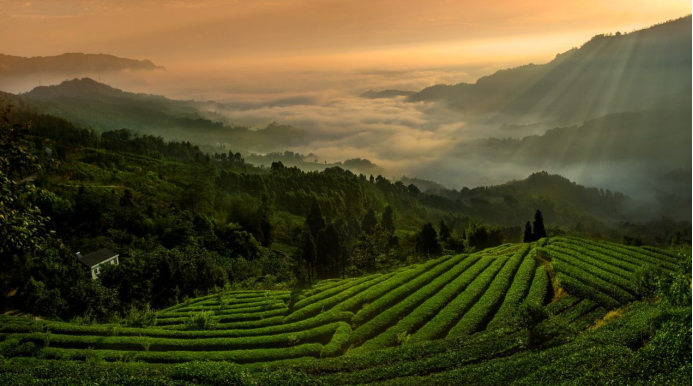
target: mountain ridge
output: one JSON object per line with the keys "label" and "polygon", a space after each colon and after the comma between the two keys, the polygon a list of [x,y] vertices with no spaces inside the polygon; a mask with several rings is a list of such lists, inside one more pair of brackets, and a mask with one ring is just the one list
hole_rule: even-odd
{"label": "mountain ridge", "polygon": [[35,74],[69,74],[82,75],[86,73],[113,72],[126,70],[141,71],[165,71],[165,67],[154,64],[151,60],[145,59],[141,60],[118,57],[114,55],[106,54],[65,53],[59,55],[26,57],[4,54],[0,53],[0,77],[17,76],[25,76]]}
{"label": "mountain ridge", "polygon": [[550,62],[542,64],[528,64],[498,71],[490,75],[479,78],[475,83],[441,84],[428,87],[408,97],[409,102],[440,102],[457,111],[475,114],[491,121],[526,123],[543,120],[561,124],[573,124],[610,113],[648,108],[661,104],[661,100],[667,100],[691,94],[691,15],[629,33],[603,34],[597,35],[578,48],[574,48],[559,54]]}

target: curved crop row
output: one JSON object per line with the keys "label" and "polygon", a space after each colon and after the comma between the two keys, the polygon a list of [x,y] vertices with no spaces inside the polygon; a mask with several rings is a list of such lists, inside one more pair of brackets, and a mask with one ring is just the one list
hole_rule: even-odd
{"label": "curved crop row", "polygon": [[474,305],[470,308],[450,331],[448,337],[455,337],[469,335],[485,327],[500,306],[513,282],[517,271],[529,250],[530,245],[525,245],[511,257],[508,260],[500,270],[483,294]]}
{"label": "curved crop row", "polygon": [[381,309],[378,315],[366,323],[356,328],[352,333],[350,340],[350,344],[355,345],[360,344],[384,331],[405,315],[413,311],[416,307],[435,294],[454,279],[465,271],[471,264],[464,261],[457,264],[438,277],[434,280],[421,287],[403,300],[395,305],[386,309]]}
{"label": "curved crop row", "polygon": [[533,279],[527,295],[522,304],[538,306],[543,306],[547,298],[550,281],[545,267],[541,265],[535,269]]}
{"label": "curved crop row", "polygon": [[605,316],[607,312],[603,307],[598,307],[574,320],[571,324],[575,330],[581,331],[587,328],[595,323],[595,321]]}
{"label": "curved crop row", "polygon": [[554,243],[544,249],[551,251],[559,252],[569,256],[572,258],[579,260],[592,265],[610,273],[617,275],[627,280],[631,277],[633,272],[638,268],[633,266],[632,269],[626,269],[610,262],[606,259],[596,257],[591,254],[585,253],[584,248],[578,247],[574,247],[565,243]]}
{"label": "curved crop row", "polygon": [[598,290],[590,287],[586,284],[569,276],[565,275],[561,272],[557,272],[556,277],[560,285],[569,293],[582,298],[591,299],[609,309],[618,307],[620,304],[617,300]]}
{"label": "curved crop row", "polygon": [[487,259],[492,259],[492,263],[460,294],[449,303],[432,319],[417,331],[407,342],[412,343],[441,338],[445,336],[448,332],[467,311],[483,294],[486,289],[497,273],[508,260],[506,257],[488,257]]}
{"label": "curved crop row", "polygon": [[339,293],[338,294],[310,304],[305,306],[297,311],[295,311],[288,315],[284,319],[284,323],[294,322],[312,317],[326,310],[328,310],[338,304],[354,296],[360,292],[393,276],[394,272],[389,274],[374,276],[369,276],[370,280],[361,283]]}
{"label": "curved crop row", "polygon": [[646,264],[638,259],[631,256],[613,251],[598,245],[588,243],[583,239],[561,238],[556,238],[558,241],[577,246],[590,251],[590,255],[595,257],[598,256],[609,259],[609,263],[616,265],[617,263],[622,268],[634,271],[645,265]]}
{"label": "curved crop row", "polygon": [[451,256],[445,256],[440,258],[432,260],[415,268],[406,270],[399,273],[385,281],[382,282],[335,306],[332,310],[339,311],[346,311],[357,312],[361,306],[379,298],[416,278],[428,272],[436,266],[451,258]]}
{"label": "curved crop row", "polygon": [[353,287],[361,285],[363,283],[369,282],[382,275],[376,273],[375,275],[371,275],[360,278],[357,280],[353,280],[320,292],[316,294],[298,301],[292,306],[292,311],[297,311],[306,306],[315,304],[317,302],[336,295]]}
{"label": "curved crop row", "polygon": [[[217,330],[213,329],[207,330],[179,330],[155,328],[140,328],[88,325],[84,326],[61,322],[46,322],[43,326],[43,331],[66,335],[116,336],[130,336],[187,339],[236,337],[280,334],[305,330],[337,322],[349,322],[354,313],[348,312],[326,312],[313,318],[293,323],[246,329]],[[35,332],[35,327],[27,323],[3,323],[0,327],[0,333],[22,333]]]}
{"label": "curved crop row", "polygon": [[584,283],[588,284],[592,287],[601,291],[622,303],[627,303],[636,300],[636,299],[633,295],[614,284],[602,279],[591,273],[569,262],[562,260],[555,260],[552,264],[557,272],[560,272],[579,280]]}
{"label": "curved crop row", "polygon": [[682,250],[676,251],[668,250],[650,246],[643,246],[640,248],[642,248],[649,251],[659,255],[664,255],[669,257],[673,260],[671,261],[677,263],[681,260],[681,255],[679,255],[683,252]]}
{"label": "curved crop row", "polygon": [[561,313],[583,300],[576,296],[570,295],[553,302],[546,306],[546,311],[554,315],[557,315]]}
{"label": "curved crop row", "polygon": [[384,294],[357,313],[352,320],[352,324],[357,325],[361,325],[378,315],[389,307],[420,288],[436,279],[440,275],[449,270],[465,258],[468,255],[458,255],[449,259],[434,267],[428,272],[419,276],[405,284],[394,289],[390,292]]}
{"label": "curved crop row", "polygon": [[[324,345],[317,343],[311,343],[286,348],[270,349],[260,349],[233,351],[170,351],[164,352],[148,351],[97,350],[91,354],[107,361],[135,360],[150,363],[179,363],[197,361],[227,361],[241,364],[262,362],[266,362],[305,357],[319,357]],[[42,349],[42,355],[46,358],[51,358],[63,360],[71,359],[76,360],[86,360],[89,351],[81,349],[62,349],[49,347]]]}
{"label": "curved crop row", "polygon": [[411,333],[423,325],[433,317],[472,282],[491,262],[490,258],[478,260],[470,256],[462,263],[471,266],[438,293],[428,299],[407,316],[378,336],[365,342],[359,349],[363,351],[375,349],[397,345],[401,335]]}
{"label": "curved crop row", "polygon": [[[536,260],[530,256],[526,256],[522,262],[508,290],[500,307],[489,324],[489,328],[499,327],[513,317],[517,309],[527,296],[531,286],[536,268]],[[525,247],[529,250],[529,244]]]}
{"label": "curved crop row", "polygon": [[617,244],[600,241],[595,241],[587,239],[579,239],[584,243],[610,251],[618,254],[627,256],[640,262],[640,265],[652,264],[667,269],[672,270],[676,270],[676,264],[668,259],[643,249],[635,247],[622,246]]}
{"label": "curved crop row", "polygon": [[325,357],[334,357],[342,354],[348,343],[349,337],[352,331],[350,326],[346,323],[340,323],[334,333],[329,343],[325,345],[321,351],[320,356],[324,358]]}
{"label": "curved crop row", "polygon": [[584,299],[568,309],[558,315],[564,318],[569,322],[571,322],[575,320],[581,316],[593,310],[600,306],[593,301],[588,299]]}
{"label": "curved crop row", "polygon": [[263,300],[265,299],[244,303],[235,303],[231,304],[225,303],[221,305],[201,305],[184,307],[172,310],[166,309],[158,312],[158,315],[172,315],[190,312],[209,311],[229,311],[268,305],[273,304],[280,304],[285,306],[286,304],[284,300],[279,299]]}
{"label": "curved crop row", "polygon": [[200,307],[221,306],[236,305],[246,303],[251,303],[269,300],[281,300],[285,301],[290,299],[290,293],[286,291],[257,291],[259,292],[250,294],[233,292],[227,293],[222,296],[222,305],[219,301],[219,293],[208,295],[190,300],[190,299],[178,304],[162,310],[159,312],[169,312],[189,307]]}
{"label": "curved crop row", "polygon": [[190,313],[207,311],[212,313],[217,316],[231,316],[241,314],[250,314],[267,311],[281,309],[288,310],[285,303],[281,302],[279,303],[271,303],[250,307],[230,309],[207,308],[207,309],[202,308],[198,310],[185,312],[186,311],[164,313],[156,315],[158,320],[165,320],[178,318],[188,316]]}
{"label": "curved crop row", "polygon": [[188,339],[121,336],[106,336],[64,335],[52,333],[48,334],[44,333],[8,334],[8,337],[28,341],[41,342],[49,338],[51,347],[74,348],[85,349],[91,347],[97,349],[137,351],[223,351],[268,348],[281,348],[293,346],[299,344],[321,342],[332,336],[335,330],[345,322],[338,322],[306,330],[295,332],[273,335],[226,338],[208,338]]}
{"label": "curved crop row", "polygon": [[610,272],[604,270],[596,266],[585,262],[579,259],[566,255],[561,252],[551,250],[550,255],[553,260],[558,260],[583,270],[588,273],[615,285],[633,295],[637,292],[632,282]]}
{"label": "curved crop row", "polygon": [[[283,323],[284,314],[277,316],[264,317],[260,319],[240,321],[222,322],[217,322],[205,328],[208,330],[221,330],[252,329],[278,325]],[[157,325],[157,328],[172,331],[188,330],[188,328],[185,324],[179,323],[178,324],[162,325]]]}
{"label": "curved crop row", "polygon": [[[219,323],[223,323],[245,321],[260,320],[274,316],[285,315],[288,313],[288,309],[284,308],[280,309],[251,313],[245,313],[230,315],[212,316],[211,319]],[[168,318],[157,320],[157,324],[161,326],[183,324],[192,316],[192,312],[188,317],[182,317]]]}

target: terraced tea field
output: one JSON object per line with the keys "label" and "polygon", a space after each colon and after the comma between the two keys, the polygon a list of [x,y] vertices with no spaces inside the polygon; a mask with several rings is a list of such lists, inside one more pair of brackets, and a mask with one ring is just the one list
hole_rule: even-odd
{"label": "terraced tea field", "polygon": [[[560,316],[576,330],[585,330],[609,311],[640,299],[632,279],[637,270],[647,265],[670,271],[675,269],[679,258],[668,252],[581,239],[559,238],[543,239],[537,244],[508,244],[469,255],[446,256],[388,273],[343,280],[325,280],[306,291],[238,291],[211,295],[190,300],[159,312],[156,327],[131,328],[114,325],[83,325],[5,317],[0,325],[0,347],[30,342],[39,347],[42,360],[78,361],[135,362],[170,364],[196,361],[231,362],[239,364],[290,363],[308,374],[315,366],[329,383],[357,383],[383,379],[382,366],[389,362],[381,350],[396,347],[398,359],[408,361],[412,374],[441,371],[451,359],[458,364],[517,351],[523,341],[508,329],[522,304],[545,305],[548,312]],[[340,363],[348,363],[365,369],[344,379]],[[363,358],[374,358],[378,376],[368,375]],[[313,365],[310,358],[342,357],[337,363],[321,358]],[[415,358],[419,355],[434,355],[423,363]],[[397,378],[407,373],[399,363]],[[559,287],[560,299],[551,301]],[[337,366],[332,370],[325,370],[324,366]]]}

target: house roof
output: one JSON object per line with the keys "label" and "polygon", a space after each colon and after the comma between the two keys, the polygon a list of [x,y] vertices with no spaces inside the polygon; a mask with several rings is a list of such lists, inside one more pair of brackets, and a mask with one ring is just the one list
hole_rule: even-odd
{"label": "house roof", "polygon": [[111,258],[118,255],[118,254],[108,249],[105,248],[100,250],[90,253],[78,260],[90,268]]}

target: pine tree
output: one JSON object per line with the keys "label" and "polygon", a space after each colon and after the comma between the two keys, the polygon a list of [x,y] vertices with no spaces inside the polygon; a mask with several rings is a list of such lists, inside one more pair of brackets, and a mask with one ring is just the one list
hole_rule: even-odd
{"label": "pine tree", "polygon": [[326,223],[324,218],[320,207],[315,199],[312,203],[310,211],[306,219],[306,224],[310,230],[313,239],[316,239],[318,233],[321,229],[325,228]]}
{"label": "pine tree", "polygon": [[388,205],[385,209],[385,210],[382,216],[382,227],[391,234],[393,234],[395,230],[394,223],[394,213],[391,207],[391,206]]}
{"label": "pine tree", "polygon": [[300,256],[301,258],[306,264],[308,272],[308,277],[309,285],[312,285],[313,268],[317,255],[316,245],[311,233],[309,230],[305,230],[302,235],[301,255]]}
{"label": "pine tree", "polygon": [[451,235],[451,231],[449,227],[444,220],[440,220],[440,228],[439,235],[441,242],[445,242],[449,239]]}
{"label": "pine tree", "polygon": [[437,233],[431,223],[427,223],[429,224],[424,225],[422,229],[417,238],[416,247],[417,252],[423,255],[431,256],[432,255],[438,255],[443,252],[441,246],[438,242],[438,237]]}
{"label": "pine tree", "polygon": [[372,232],[374,228],[378,223],[375,214],[374,210],[371,208],[367,213],[365,217],[362,220],[361,226],[361,230],[367,234]]}

